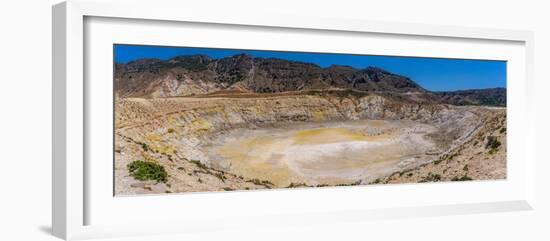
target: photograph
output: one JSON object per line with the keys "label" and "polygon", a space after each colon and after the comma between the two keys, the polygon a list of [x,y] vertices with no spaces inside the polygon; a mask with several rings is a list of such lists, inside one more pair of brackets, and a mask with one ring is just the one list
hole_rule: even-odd
{"label": "photograph", "polygon": [[307,188],[418,183],[506,180],[507,176],[507,120],[506,116],[507,62],[499,60],[439,58],[410,56],[369,55],[354,53],[329,53],[193,47],[113,44],[114,152],[114,196],[195,192],[215,192],[269,189]]}

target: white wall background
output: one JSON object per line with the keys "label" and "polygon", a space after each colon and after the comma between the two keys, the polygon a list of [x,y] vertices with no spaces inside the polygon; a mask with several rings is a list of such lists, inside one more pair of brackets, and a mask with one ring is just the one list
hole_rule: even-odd
{"label": "white wall background", "polygon": [[[534,211],[529,212],[455,216],[412,219],[316,226],[307,225],[279,230],[228,230],[212,233],[159,237],[126,238],[117,240],[297,240],[461,240],[550,240],[549,226],[550,212],[550,179],[546,170],[550,170],[550,159],[543,154],[550,142],[545,137],[550,135],[550,109],[549,105],[550,83],[547,79],[550,51],[550,17],[546,1],[527,0],[517,1],[491,0],[482,1],[476,0],[445,1],[437,0],[387,0],[367,1],[363,0],[313,1],[283,0],[259,1],[206,1],[182,0],[194,5],[208,6],[206,14],[214,14],[229,11],[240,14],[251,12],[267,12],[303,16],[325,16],[333,18],[346,18],[499,28],[535,30],[535,64],[537,111],[537,151],[539,156],[537,174],[537,198]],[[51,5],[59,2],[50,0],[4,1],[0,9],[0,160],[0,240],[58,240],[50,235],[51,173]]]}

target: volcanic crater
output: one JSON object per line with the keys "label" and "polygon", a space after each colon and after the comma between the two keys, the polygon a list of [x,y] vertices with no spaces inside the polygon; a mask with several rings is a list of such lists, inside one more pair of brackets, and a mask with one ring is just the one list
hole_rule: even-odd
{"label": "volcanic crater", "polygon": [[[346,186],[369,184],[501,179],[506,177],[506,111],[500,94],[491,106],[486,104],[487,100],[462,92],[455,97],[449,92],[442,94],[425,90],[409,79],[377,68],[368,68],[364,70],[335,66],[325,68],[303,63],[280,60],[255,58],[244,55],[215,60],[202,56],[185,56],[166,61],[154,60],[143,60],[115,66],[115,194],[120,195],[159,193],[221,191],[305,187]],[[154,163],[166,171],[167,177],[164,181],[137,179],[129,173],[129,165],[136,160]],[[501,90],[489,90],[493,93]]]}

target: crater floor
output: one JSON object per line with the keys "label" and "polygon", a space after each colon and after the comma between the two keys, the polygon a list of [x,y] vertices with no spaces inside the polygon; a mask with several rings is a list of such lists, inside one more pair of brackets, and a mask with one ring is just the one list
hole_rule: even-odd
{"label": "crater floor", "polygon": [[269,128],[255,129],[236,129],[220,136],[211,143],[206,144],[201,147],[204,153],[208,153],[211,166],[244,176],[267,180],[280,187],[285,187],[293,183],[303,183],[309,185],[335,185],[343,183],[367,182],[405,168],[419,165],[421,161],[430,160],[429,156],[437,152],[435,142],[425,135],[438,131],[436,127],[418,122],[403,120],[388,121],[378,120],[359,120],[355,121],[315,123],[302,123]]}

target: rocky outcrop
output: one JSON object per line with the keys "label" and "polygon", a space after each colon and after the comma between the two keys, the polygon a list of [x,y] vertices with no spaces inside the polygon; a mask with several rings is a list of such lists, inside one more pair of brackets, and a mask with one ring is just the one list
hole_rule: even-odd
{"label": "rocky outcrop", "polygon": [[499,110],[485,111],[482,125],[471,132],[463,142],[458,142],[458,144],[434,161],[410,170],[404,170],[379,180],[379,183],[404,183],[458,181],[481,180],[489,180],[502,179],[506,178],[506,152],[507,144],[506,113],[504,109]]}

